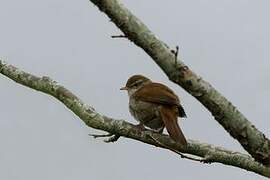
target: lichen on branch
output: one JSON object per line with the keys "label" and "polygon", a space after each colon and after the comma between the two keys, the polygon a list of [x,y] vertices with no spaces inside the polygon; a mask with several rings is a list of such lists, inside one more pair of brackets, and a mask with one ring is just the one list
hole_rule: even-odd
{"label": "lichen on branch", "polygon": [[214,118],[232,137],[236,139],[249,154],[258,161],[266,165],[270,165],[270,140],[261,132],[228,100],[212,86],[193,71],[179,59],[175,62],[175,55],[167,45],[156,37],[153,32],[150,31],[145,24],[134,15],[118,0],[89,0],[94,4],[111,19],[111,21],[125,34],[123,35],[145,51],[164,72],[169,78],[169,79],[182,87],[199,101],[210,111]]}
{"label": "lichen on branch", "polygon": [[175,143],[169,136],[153,132],[149,130],[145,131],[142,131],[135,126],[123,120],[119,120],[108,117],[98,113],[94,108],[86,104],[70,91],[66,88],[55,81],[48,77],[38,77],[23,71],[1,60],[0,61],[0,73],[18,83],[35,90],[45,93],[54,97],[60,101],[69,109],[74,113],[88,126],[97,129],[105,131],[111,134],[116,134],[116,135],[137,140],[154,146],[179,152],[178,154],[184,153],[200,157],[202,162],[217,163],[238,167],[246,170],[254,172],[263,176],[270,177],[270,167],[267,167],[261,164],[248,155],[228,150],[205,143],[192,140],[188,140],[188,145],[186,149],[182,149],[180,145]]}

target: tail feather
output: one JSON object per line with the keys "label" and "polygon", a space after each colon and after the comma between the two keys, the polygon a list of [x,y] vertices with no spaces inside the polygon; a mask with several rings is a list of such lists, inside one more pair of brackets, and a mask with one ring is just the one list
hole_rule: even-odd
{"label": "tail feather", "polygon": [[184,146],[187,146],[187,142],[185,137],[178,124],[177,119],[177,114],[169,107],[162,106],[161,108],[160,106],[160,112],[162,119],[169,134],[172,139]]}
{"label": "tail feather", "polygon": [[178,106],[179,117],[183,117],[186,118],[187,117],[184,109],[183,106],[179,105],[181,106]]}

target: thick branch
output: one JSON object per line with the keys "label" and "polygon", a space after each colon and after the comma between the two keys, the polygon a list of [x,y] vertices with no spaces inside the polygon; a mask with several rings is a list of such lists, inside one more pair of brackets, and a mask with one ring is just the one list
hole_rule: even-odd
{"label": "thick branch", "polygon": [[108,16],[124,34],[124,35],[147,53],[167,75],[169,79],[179,85],[196,98],[211,112],[214,117],[225,129],[233,137],[239,141],[246,151],[258,161],[264,164],[270,164],[270,141],[265,137],[263,133],[256,129],[256,127],[249,122],[245,116],[222,95],[214,88],[211,85],[196,74],[181,61],[179,60],[175,64],[175,56],[166,44],[158,39],[146,26],[117,0],[89,0],[93,3],[103,12],[108,15]]}
{"label": "thick branch", "polygon": [[203,158],[204,162],[216,162],[237,167],[260,174],[267,177],[270,177],[270,168],[263,165],[253,160],[253,158],[247,155],[237,152],[233,152],[222,148],[207,144],[198,142],[193,140],[189,140],[187,148],[183,149],[178,145],[168,136],[155,133],[151,131],[142,131],[131,124],[122,120],[116,120],[102,115],[96,112],[92,107],[85,104],[69,90],[47,77],[43,77],[41,78],[22,71],[15,67],[7,64],[0,60],[0,73],[20,84],[53,96],[64,104],[68,108],[84,121],[87,126],[97,129],[103,130],[113,134],[133,139],[162,148],[173,150],[198,156]]}

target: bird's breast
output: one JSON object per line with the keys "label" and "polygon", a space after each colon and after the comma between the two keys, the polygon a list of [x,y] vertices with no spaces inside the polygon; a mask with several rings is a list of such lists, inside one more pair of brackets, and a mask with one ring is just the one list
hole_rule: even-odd
{"label": "bird's breast", "polygon": [[141,101],[134,98],[130,98],[129,105],[129,110],[132,115],[135,119],[143,124],[148,127],[156,130],[161,128],[165,126],[164,125],[162,121],[159,113],[158,108],[159,105],[152,103]]}

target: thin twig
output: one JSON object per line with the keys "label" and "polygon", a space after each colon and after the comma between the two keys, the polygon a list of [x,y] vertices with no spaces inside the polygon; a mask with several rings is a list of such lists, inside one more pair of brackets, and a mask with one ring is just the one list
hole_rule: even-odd
{"label": "thin twig", "polygon": [[200,162],[205,163],[212,163],[208,161],[204,158],[199,158],[201,159],[191,157],[183,154],[180,152],[167,146],[160,142],[150,134],[149,133],[149,137],[151,137],[158,145],[171,151],[181,156],[181,158],[185,158],[191,160]]}
{"label": "thin twig", "polygon": [[111,38],[127,38],[127,36],[123,35],[112,35]]}
{"label": "thin twig", "polygon": [[177,60],[179,52],[179,47],[177,44],[176,49],[177,50],[171,50],[171,53],[173,53],[175,57],[175,65],[177,68]]}
{"label": "thin twig", "polygon": [[96,138],[109,137],[109,138],[104,140],[104,142],[108,143],[115,142],[120,138],[120,135],[112,134],[113,133],[110,133],[106,134],[89,134],[87,135],[94,137],[92,138]]}
{"label": "thin twig", "polygon": [[110,133],[107,134],[89,134],[87,135],[91,136],[96,139],[97,138],[106,137],[110,137],[114,135]]}
{"label": "thin twig", "polygon": [[103,141],[107,143],[116,142],[120,137],[120,135],[114,135],[109,138],[105,140]]}

